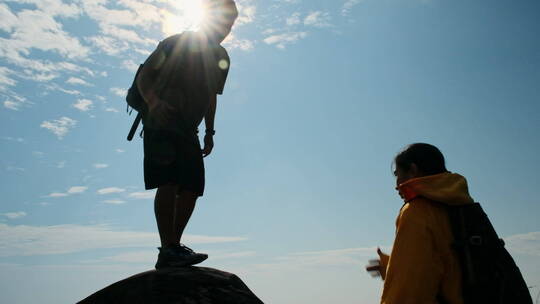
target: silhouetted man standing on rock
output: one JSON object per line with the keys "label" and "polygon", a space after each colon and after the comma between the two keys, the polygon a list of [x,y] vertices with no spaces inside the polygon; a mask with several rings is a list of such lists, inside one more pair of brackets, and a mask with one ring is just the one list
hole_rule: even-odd
{"label": "silhouetted man standing on rock", "polygon": [[[189,266],[199,263],[208,258],[207,254],[197,253],[180,243],[181,237],[194,209],[197,198],[203,195],[204,187],[204,168],[203,157],[208,156],[213,149],[214,123],[216,108],[217,94],[222,94],[230,63],[228,54],[220,44],[230,32],[238,13],[233,0],[203,0],[209,20],[196,32],[187,31],[167,38],[162,41],[146,61],[136,81],[140,92],[148,106],[148,114],[143,118],[144,128],[144,172],[145,186],[147,190],[157,188],[155,199],[155,214],[161,241],[156,268]],[[198,135],[198,127],[204,117],[205,123],[204,147],[201,151]]]}

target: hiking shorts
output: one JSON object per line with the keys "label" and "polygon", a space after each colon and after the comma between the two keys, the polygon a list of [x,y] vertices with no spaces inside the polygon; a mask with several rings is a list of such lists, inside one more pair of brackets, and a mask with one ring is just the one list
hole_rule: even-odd
{"label": "hiking shorts", "polygon": [[205,177],[204,163],[198,136],[195,132],[189,135],[184,135],[168,130],[158,130],[145,127],[143,140],[144,144],[144,175],[145,187],[147,190],[170,184],[178,185],[178,191],[188,190],[202,197],[204,191]]}

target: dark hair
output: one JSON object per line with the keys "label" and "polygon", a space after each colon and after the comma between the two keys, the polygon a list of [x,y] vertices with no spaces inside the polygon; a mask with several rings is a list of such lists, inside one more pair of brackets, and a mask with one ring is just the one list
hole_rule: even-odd
{"label": "dark hair", "polygon": [[414,162],[423,175],[432,175],[447,172],[444,156],[438,148],[432,145],[425,143],[415,143],[408,146],[394,158],[394,165],[402,170],[408,171]]}
{"label": "dark hair", "polygon": [[219,41],[221,43],[230,33],[235,21],[238,17],[238,11],[235,2],[232,0],[207,0],[204,4],[208,13],[210,14],[209,19],[204,26],[203,30],[211,40]]}
{"label": "dark hair", "polygon": [[238,17],[238,10],[234,0],[208,0],[203,4],[206,6],[206,10],[211,14],[217,14],[213,18],[218,17],[219,20],[214,20],[218,26],[225,26],[232,27],[235,21]]}

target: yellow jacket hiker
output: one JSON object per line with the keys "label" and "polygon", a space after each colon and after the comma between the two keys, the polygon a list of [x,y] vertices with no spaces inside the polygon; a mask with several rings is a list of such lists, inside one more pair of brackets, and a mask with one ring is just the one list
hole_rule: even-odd
{"label": "yellow jacket hiker", "polygon": [[391,254],[387,256],[379,250],[380,262],[379,270],[384,282],[381,304],[432,304],[436,303],[463,304],[461,289],[461,272],[458,258],[452,248],[453,237],[447,213],[443,204],[454,205],[470,204],[474,202],[469,193],[466,179],[460,175],[446,171],[444,157],[436,147],[426,144],[413,144],[395,158],[396,165],[397,189],[405,202],[400,211],[396,221],[396,234]]}
{"label": "yellow jacket hiker", "polygon": [[[440,203],[452,205],[468,204],[473,202],[468,192],[467,182],[464,177],[453,173],[443,173],[439,174],[412,179],[400,185],[399,190],[404,197],[405,202],[396,221],[396,236],[391,254],[386,265],[386,272],[382,299],[381,303],[387,304],[398,303],[432,303],[439,296],[445,299],[446,303],[453,304],[462,303],[461,288],[461,273],[458,259],[451,247],[453,238],[450,225],[446,211]],[[380,259],[383,264],[385,259]]]}

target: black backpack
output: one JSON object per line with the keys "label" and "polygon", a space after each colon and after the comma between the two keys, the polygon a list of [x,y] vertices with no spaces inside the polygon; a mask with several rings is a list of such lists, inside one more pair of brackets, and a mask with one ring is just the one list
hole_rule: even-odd
{"label": "black backpack", "polygon": [[144,65],[142,63],[138,69],[134,78],[133,82],[131,86],[128,90],[126,97],[127,107],[127,111],[130,115],[135,109],[138,113],[134,121],[127,138],[128,141],[131,141],[133,138],[137,128],[144,115],[148,112],[148,107],[142,96],[139,91],[137,84],[137,78]]}
{"label": "black backpack", "polygon": [[453,247],[457,254],[461,265],[464,304],[480,303],[501,304],[532,304],[532,300],[527,286],[518,267],[509,253],[504,246],[504,241],[499,238],[491,223],[479,203],[458,206],[447,206],[450,221],[454,237]]}

